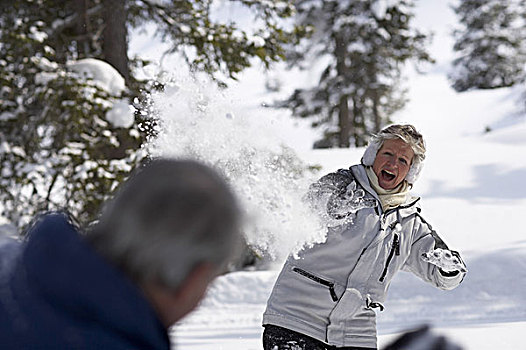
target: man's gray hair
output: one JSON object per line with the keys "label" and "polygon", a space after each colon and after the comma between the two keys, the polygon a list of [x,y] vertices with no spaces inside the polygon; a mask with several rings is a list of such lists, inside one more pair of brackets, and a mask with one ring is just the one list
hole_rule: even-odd
{"label": "man's gray hair", "polygon": [[131,278],[140,283],[156,283],[171,289],[177,289],[193,268],[202,263],[211,263],[217,265],[218,273],[239,250],[241,239],[239,227],[240,221],[240,211],[236,200],[228,185],[218,173],[210,168],[197,162],[165,159],[157,159],[133,173],[127,181],[122,184],[113,200],[102,211],[100,219],[87,234],[87,239],[99,253],[115,264]]}
{"label": "man's gray hair", "polygon": [[413,184],[417,179],[423,166],[423,163],[425,159],[426,146],[423,137],[416,129],[413,125],[407,124],[393,124],[383,129],[377,134],[372,136],[362,158],[362,164],[366,166],[373,166],[377,153],[380,149],[386,140],[399,138],[410,146],[414,152],[414,156],[411,165],[411,167],[405,179],[408,183]]}

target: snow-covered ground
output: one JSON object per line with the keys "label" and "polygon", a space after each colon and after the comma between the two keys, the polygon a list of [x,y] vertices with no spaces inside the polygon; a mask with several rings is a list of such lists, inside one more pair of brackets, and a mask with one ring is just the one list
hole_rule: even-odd
{"label": "snow-covered ground", "polygon": [[[518,102],[522,88],[456,93],[449,87],[446,77],[447,68],[452,56],[450,35],[455,18],[446,2],[421,2],[417,10],[417,25],[436,31],[432,52],[438,62],[426,75],[411,74],[408,82],[410,102],[396,117],[396,121],[413,123],[425,136],[428,148],[425,166],[413,192],[421,197],[424,214],[450,246],[463,254],[469,271],[461,286],[450,292],[436,290],[407,273],[400,273],[391,285],[385,311],[379,314],[378,324],[380,348],[402,331],[423,323],[431,324],[435,332],[446,335],[467,349],[525,349],[524,332],[526,325],[526,231],[524,223],[526,204],[526,116]],[[262,103],[271,101],[273,96],[263,92],[264,75],[255,68],[240,76],[240,82],[224,95],[235,114],[220,109],[221,103],[212,104],[212,111],[204,112],[190,124],[200,123],[199,118],[211,118],[192,133],[192,140],[207,139],[205,157],[221,157],[221,146],[225,152],[243,149],[239,144],[233,146],[232,140],[217,138],[216,134],[228,129],[224,121],[217,122],[212,117],[214,113],[230,119],[241,120],[244,142],[258,153],[266,146],[273,149],[281,142],[288,144],[306,164],[322,166],[318,175],[359,162],[363,149],[310,150],[314,132],[304,124],[258,106]],[[237,272],[218,278],[199,308],[173,328],[172,335],[177,350],[261,349],[261,318],[267,298],[279,269],[278,261],[275,268],[267,271]],[[159,100],[166,115],[180,116],[185,113],[194,118],[191,110],[172,106],[183,103],[177,91],[173,96]],[[314,82],[315,77],[291,73],[274,72],[284,83],[284,89]],[[262,235],[271,248],[281,242],[289,246],[294,245],[279,235],[301,237],[302,231],[293,233],[295,225],[289,225],[280,232],[274,232],[274,237]],[[161,153],[170,154],[183,135],[178,134],[172,140],[168,134],[159,145]],[[150,41],[138,38],[132,43],[137,51],[151,50],[153,57],[159,49]],[[266,172],[265,177],[244,183],[264,187],[271,184]],[[274,228],[281,218],[268,217],[267,228]],[[194,104],[198,105],[204,100],[201,94]],[[266,128],[273,130],[270,136],[262,131]],[[262,135],[259,142],[255,141],[258,132]],[[208,102],[207,92],[200,92]],[[487,128],[493,129],[490,133],[483,132]],[[258,193],[244,192],[256,197]]]}

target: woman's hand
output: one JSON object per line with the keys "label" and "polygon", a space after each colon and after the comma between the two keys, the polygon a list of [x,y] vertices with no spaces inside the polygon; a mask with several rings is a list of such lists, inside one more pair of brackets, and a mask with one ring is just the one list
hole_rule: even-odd
{"label": "woman's hand", "polygon": [[463,273],[467,273],[467,269],[457,252],[439,248],[431,250],[422,254],[421,257],[422,260],[431,264],[438,266],[440,270],[445,272],[446,274],[458,271]]}

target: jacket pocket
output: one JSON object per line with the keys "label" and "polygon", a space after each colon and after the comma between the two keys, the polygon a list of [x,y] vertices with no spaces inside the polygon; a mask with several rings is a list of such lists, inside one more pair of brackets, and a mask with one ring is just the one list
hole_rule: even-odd
{"label": "jacket pocket", "polygon": [[334,284],[333,282],[327,280],[317,276],[309,272],[297,267],[292,267],[292,271],[301,275],[315,282],[324,286],[328,287],[329,292],[331,297],[334,302],[338,301],[338,297],[335,291]]}

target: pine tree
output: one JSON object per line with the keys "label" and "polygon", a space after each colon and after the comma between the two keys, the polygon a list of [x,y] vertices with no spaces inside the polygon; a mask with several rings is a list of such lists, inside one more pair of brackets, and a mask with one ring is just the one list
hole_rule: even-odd
{"label": "pine tree", "polygon": [[3,214],[19,227],[23,226],[39,211],[68,207],[83,223],[92,220],[100,204],[140,159],[141,134],[136,123],[126,128],[113,126],[105,117],[115,102],[126,95],[102,87],[94,81],[58,62],[56,51],[46,43],[45,23],[41,20],[43,13],[35,10],[36,3],[17,3],[3,9],[0,34],[2,44],[0,52],[0,81],[2,85],[0,111],[0,160],[2,170],[0,180],[0,198],[3,208]]}
{"label": "pine tree", "polygon": [[271,1],[251,0],[237,0],[233,1],[249,9],[255,14],[254,29],[250,32],[240,29],[234,22],[225,23],[214,21],[211,11],[214,0],[176,0],[163,2],[148,0],[129,1],[128,14],[132,18],[131,22],[134,26],[151,20],[157,24],[157,34],[172,43],[170,52],[178,52],[182,54],[189,65],[194,70],[207,72],[215,77],[215,73],[222,73],[230,78],[236,79],[236,74],[251,65],[250,58],[257,58],[267,67],[273,62],[282,60],[284,56],[283,44],[294,40],[302,32],[295,29],[285,30],[283,20],[293,15],[295,10],[291,0],[275,0]]}
{"label": "pine tree", "polygon": [[405,92],[401,87],[403,65],[407,60],[432,61],[424,48],[426,37],[410,27],[412,2],[405,0],[390,2],[388,6],[382,1],[358,0],[354,1],[318,0],[302,0],[297,3],[299,25],[312,29],[310,38],[305,40],[303,45],[291,54],[293,63],[323,58],[328,61],[317,86],[306,89],[297,89],[290,98],[279,105],[291,108],[296,116],[313,118],[313,127],[324,127],[324,137],[313,146],[318,147],[349,147],[351,143],[357,146],[365,145],[368,134],[378,131],[388,122],[391,115],[403,107],[406,101]]}
{"label": "pine tree", "polygon": [[524,81],[526,62],[526,24],[525,5],[523,0],[461,0],[455,11],[464,28],[455,32],[456,41],[453,49],[458,53],[458,57],[453,61],[454,69],[449,77],[455,90],[460,92],[475,89],[490,89],[511,86]]}
{"label": "pine tree", "polygon": [[[3,2],[0,13],[0,201],[3,214],[21,229],[38,211],[66,208],[84,224],[94,221],[102,203],[131,170],[144,160],[145,155],[141,147],[156,122],[143,117],[144,111],[139,110],[128,120],[114,120],[113,111],[132,108],[130,100],[140,101],[137,91],[163,87],[134,79],[135,65],[141,63],[141,59],[127,57],[128,29],[152,22],[156,23],[160,35],[174,44],[171,51],[183,53],[192,69],[208,73],[219,81],[223,75],[234,79],[236,74],[250,65],[250,59],[255,56],[267,65],[283,56],[281,45],[296,33],[287,32],[279,26],[276,18],[291,16],[293,8],[287,1],[266,2],[243,0],[237,1],[252,9],[266,28],[254,33],[246,33],[231,23],[212,21],[212,1],[82,0],[57,1],[53,0],[12,0]],[[106,86],[91,72],[80,66],[100,67],[105,64],[102,59],[113,66],[102,68],[113,76]]]}

